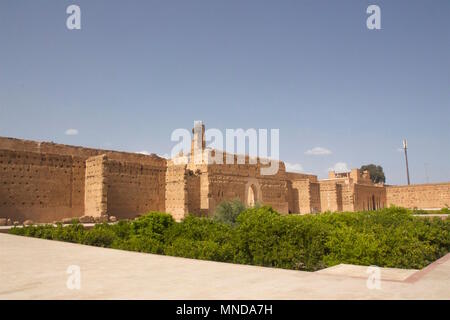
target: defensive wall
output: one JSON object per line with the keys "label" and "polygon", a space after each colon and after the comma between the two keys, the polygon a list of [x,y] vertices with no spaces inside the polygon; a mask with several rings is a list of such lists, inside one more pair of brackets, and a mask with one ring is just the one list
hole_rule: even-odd
{"label": "defensive wall", "polygon": [[[295,213],[305,214],[329,211],[351,211],[374,210],[393,205],[409,208],[428,209],[440,209],[450,205],[450,183],[443,183],[401,186],[388,186],[372,183],[368,174],[357,169],[343,173],[330,172],[328,179],[318,180],[316,175],[287,172],[282,161],[278,161],[278,171],[271,175],[261,175],[261,169],[267,164],[259,159],[244,157],[244,163],[237,162],[238,156],[233,154],[234,164],[227,164],[227,154],[223,153],[223,164],[207,161],[195,162],[192,157],[182,156],[168,160],[157,156],[73,146],[51,143],[0,137],[0,217],[18,221],[50,222],[73,217],[90,216],[94,217],[115,216],[120,219],[131,218],[150,211],[164,211],[170,213],[179,221],[189,213],[204,216],[211,215],[219,203],[225,200],[238,199],[249,206],[258,203],[271,206],[282,214]],[[216,150],[205,150],[204,126],[200,123],[199,134],[192,139],[192,153],[196,146],[212,155]]]}

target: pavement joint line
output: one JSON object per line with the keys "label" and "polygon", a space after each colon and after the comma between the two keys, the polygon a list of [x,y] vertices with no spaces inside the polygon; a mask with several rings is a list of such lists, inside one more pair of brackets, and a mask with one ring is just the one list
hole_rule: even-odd
{"label": "pavement joint line", "polygon": [[408,283],[412,283],[416,282],[421,279],[427,274],[431,271],[435,269],[438,265],[444,264],[446,262],[450,260],[450,253],[447,253],[447,254],[423,268],[419,270],[405,279],[404,282]]}

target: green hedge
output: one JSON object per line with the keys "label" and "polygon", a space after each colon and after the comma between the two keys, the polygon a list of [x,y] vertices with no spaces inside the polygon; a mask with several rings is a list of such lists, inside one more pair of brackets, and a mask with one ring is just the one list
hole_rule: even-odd
{"label": "green hedge", "polygon": [[114,225],[100,224],[91,229],[86,229],[80,224],[65,226],[33,226],[10,229],[12,234],[79,243],[97,246],[199,259],[292,269],[313,271],[341,263],[403,268],[422,268],[450,251],[450,220],[414,217],[410,211],[400,208],[391,208],[378,211],[349,213],[328,213],[316,215],[281,215],[268,206],[246,210],[238,215],[234,224],[211,219],[189,216],[177,224],[169,214],[152,212],[133,221],[121,221]]}

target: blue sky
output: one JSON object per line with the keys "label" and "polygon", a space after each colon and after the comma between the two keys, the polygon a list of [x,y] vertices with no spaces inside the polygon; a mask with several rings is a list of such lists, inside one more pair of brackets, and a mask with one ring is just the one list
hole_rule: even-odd
{"label": "blue sky", "polygon": [[[169,153],[174,144],[169,137],[175,128],[191,128],[194,120],[203,120],[207,128],[280,128],[280,158],[324,178],[330,168],[342,162],[349,168],[374,163],[384,166],[388,184],[402,184],[406,182],[403,154],[398,150],[404,137],[408,138],[411,181],[415,184],[431,181],[450,181],[450,17],[450,1],[285,1],[236,0],[132,1],[42,1],[2,0],[0,6],[0,135],[127,151],[147,151],[160,154]],[[71,3],[81,6],[81,30],[68,30],[66,9]],[[368,30],[366,9],[370,3],[381,7],[381,30]],[[67,129],[76,129],[79,134],[65,135]]]}

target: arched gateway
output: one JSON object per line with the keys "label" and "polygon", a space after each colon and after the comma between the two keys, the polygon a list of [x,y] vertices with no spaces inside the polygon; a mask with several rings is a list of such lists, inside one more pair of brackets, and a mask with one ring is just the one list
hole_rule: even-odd
{"label": "arched gateway", "polygon": [[248,207],[253,207],[256,203],[260,201],[260,194],[259,185],[257,181],[250,181],[246,184],[245,197],[245,202]]}
{"label": "arched gateway", "polygon": [[252,207],[255,205],[256,201],[256,196],[257,190],[256,192],[256,188],[252,183],[252,185],[248,187],[247,206]]}

